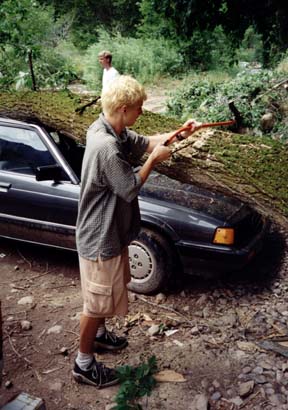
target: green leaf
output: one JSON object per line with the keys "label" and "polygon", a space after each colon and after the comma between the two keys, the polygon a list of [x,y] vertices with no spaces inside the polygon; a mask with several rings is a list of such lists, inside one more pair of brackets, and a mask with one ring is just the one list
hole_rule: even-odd
{"label": "green leaf", "polygon": [[157,369],[156,357],[154,355],[148,359],[147,363],[143,363],[135,368],[127,365],[117,368],[117,374],[121,382],[121,384],[115,399],[117,406],[113,409],[118,410],[141,410],[142,408],[140,404],[136,402],[139,398],[151,395],[152,390],[156,383],[152,375]]}

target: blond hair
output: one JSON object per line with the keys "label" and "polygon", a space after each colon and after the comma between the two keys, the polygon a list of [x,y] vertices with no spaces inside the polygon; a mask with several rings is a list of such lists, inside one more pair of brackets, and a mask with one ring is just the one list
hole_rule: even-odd
{"label": "blond hair", "polygon": [[112,53],[110,51],[104,50],[98,53],[98,58],[103,58],[107,59],[111,64],[112,60]]}
{"label": "blond hair", "polygon": [[125,105],[127,106],[131,106],[137,103],[143,102],[147,97],[144,87],[136,80],[130,76],[124,75],[120,75],[110,83],[108,88],[102,92],[101,98],[101,102],[104,113],[112,115],[120,108]]}

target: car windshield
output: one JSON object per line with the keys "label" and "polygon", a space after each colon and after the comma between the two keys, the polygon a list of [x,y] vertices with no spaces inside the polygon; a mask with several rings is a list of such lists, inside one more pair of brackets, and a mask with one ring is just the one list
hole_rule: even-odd
{"label": "car windshield", "polygon": [[21,128],[9,127],[5,126],[1,126],[0,129],[0,140],[10,142],[16,144],[23,144],[24,146],[28,146],[33,145],[34,149],[40,151],[46,151],[47,149],[43,142],[40,139],[33,131]]}

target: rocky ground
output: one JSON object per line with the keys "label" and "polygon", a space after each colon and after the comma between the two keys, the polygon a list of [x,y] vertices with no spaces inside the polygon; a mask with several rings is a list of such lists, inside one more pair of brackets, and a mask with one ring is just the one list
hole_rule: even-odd
{"label": "rocky ground", "polygon": [[[172,370],[172,380],[164,382],[159,382],[149,398],[142,400],[143,409],[191,410],[222,409],[232,410],[241,409],[288,409],[288,309],[287,305],[288,293],[287,234],[274,227],[266,239],[263,251],[250,267],[243,272],[224,278],[211,280],[177,277],[163,293],[148,297],[130,293],[130,313],[125,319],[111,320],[108,325],[118,333],[128,336],[129,346],[119,353],[100,353],[97,357],[111,367],[126,364],[139,365],[155,354],[159,371]],[[75,383],[70,374],[78,345],[79,317],[81,310],[80,282],[76,254],[36,247],[0,240],[1,293],[4,339],[4,371],[0,399],[0,406],[10,397],[21,391],[44,399],[48,410],[110,410],[119,386],[99,390]],[[183,377],[182,383],[176,381],[174,375]]]}
{"label": "rocky ground", "polygon": [[165,113],[166,107],[166,100],[168,99],[168,95],[166,91],[162,88],[154,87],[155,88],[150,88],[146,91],[147,93],[147,99],[144,103],[143,105],[144,109],[160,114],[161,114]]}

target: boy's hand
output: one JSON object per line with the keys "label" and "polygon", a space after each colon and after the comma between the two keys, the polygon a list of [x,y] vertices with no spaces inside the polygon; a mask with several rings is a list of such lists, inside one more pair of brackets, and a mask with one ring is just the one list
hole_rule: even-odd
{"label": "boy's hand", "polygon": [[155,147],[150,155],[151,155],[154,163],[155,164],[159,163],[165,160],[169,159],[172,153],[169,147],[163,145],[163,143],[158,143]]}
{"label": "boy's hand", "polygon": [[188,119],[183,125],[183,127],[189,126],[190,127],[188,130],[184,131],[181,132],[181,136],[185,139],[189,137],[191,135],[196,131],[201,128],[202,123],[197,121],[193,119]]}

